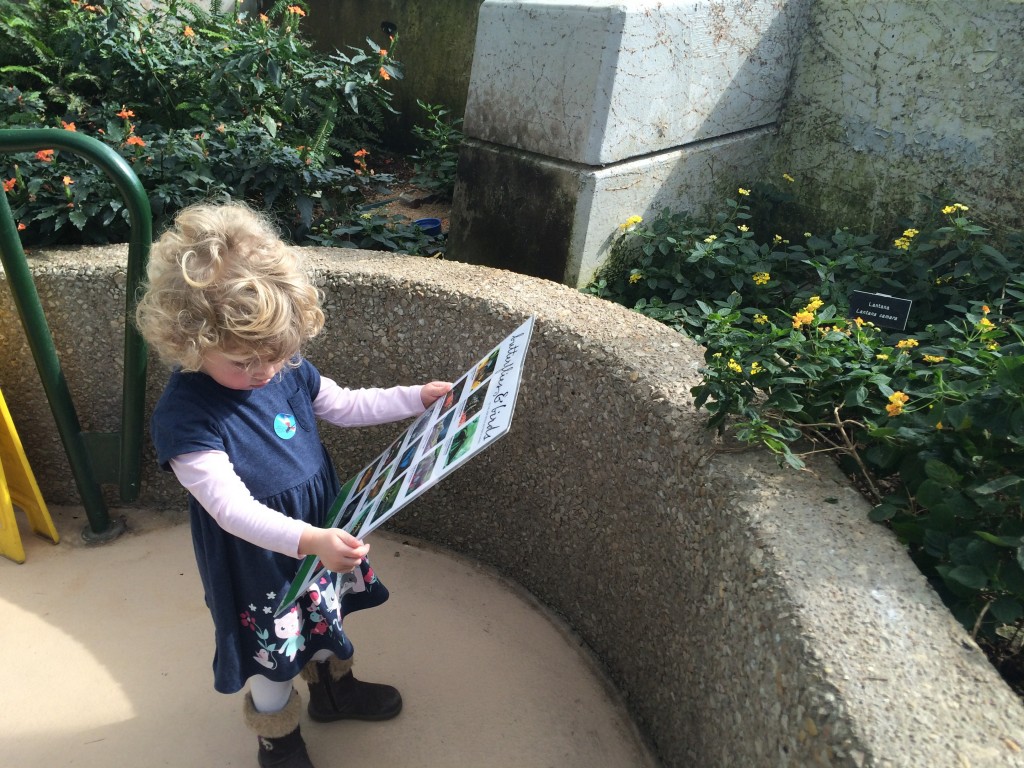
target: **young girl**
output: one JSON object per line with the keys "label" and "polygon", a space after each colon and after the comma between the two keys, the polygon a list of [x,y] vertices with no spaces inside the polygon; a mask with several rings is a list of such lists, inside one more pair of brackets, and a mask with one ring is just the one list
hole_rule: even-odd
{"label": "young girl", "polygon": [[[265,219],[242,205],[198,205],[183,211],[152,248],[146,291],[138,306],[137,323],[150,345],[175,368],[153,415],[151,429],[160,466],[173,472],[187,490],[195,555],[215,627],[214,686],[221,693],[235,693],[250,681],[244,704],[245,722],[258,734],[260,767],[312,768],[299,729],[300,701],[291,681],[300,675],[309,686],[308,714],[316,721],[396,717],[403,703],[397,689],[359,681],[350,673],[353,648],[342,628],[343,615],[382,603],[389,595],[365,560],[370,547],[343,530],[320,528],[341,486],[317,431],[316,418],[344,427],[377,424],[415,416],[451,388],[437,381],[420,386],[351,390],[341,388],[299,355],[305,342],[317,335],[324,322],[317,292],[301,269],[295,251],[285,246]],[[315,582],[288,613],[274,617],[279,597],[285,594],[303,556],[316,554],[329,571]]]}

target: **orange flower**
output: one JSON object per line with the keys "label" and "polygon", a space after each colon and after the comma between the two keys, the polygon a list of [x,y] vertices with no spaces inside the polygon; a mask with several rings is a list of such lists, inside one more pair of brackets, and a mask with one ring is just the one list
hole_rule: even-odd
{"label": "orange flower", "polygon": [[129,136],[125,143],[128,145],[133,145],[143,147],[146,145],[144,141],[137,136],[133,135]]}
{"label": "orange flower", "polygon": [[70,176],[65,175],[63,178],[63,183],[65,186],[69,186],[74,183],[73,178],[72,180]]}
{"label": "orange flower", "polygon": [[362,148],[354,153],[355,163],[355,174],[360,175],[367,173],[367,164],[365,158],[370,153],[364,148]]}
{"label": "orange flower", "polygon": [[264,13],[260,13],[259,16],[259,20],[263,23],[265,24],[269,22],[269,18]]}
{"label": "orange flower", "polygon": [[43,162],[50,162],[53,160],[54,150],[52,149],[45,149],[37,152],[35,156],[39,160]]}
{"label": "orange flower", "polygon": [[5,192],[11,192],[16,185],[17,179],[15,178],[11,178],[4,181],[3,184],[3,188]]}
{"label": "orange flower", "polygon": [[380,56],[385,57],[388,55],[388,51],[386,49],[382,48],[379,50]]}
{"label": "orange flower", "polygon": [[17,230],[19,231],[23,231],[27,228],[25,224],[23,222],[19,222],[17,225]]}
{"label": "orange flower", "polygon": [[74,122],[68,122],[62,121],[61,124],[63,129],[73,132],[76,132],[76,126]]}
{"label": "orange flower", "polygon": [[387,71],[385,67],[381,66],[379,70],[379,74],[382,79],[386,81],[391,79],[390,75]]}
{"label": "orange flower", "polygon": [[122,104],[122,110],[116,114],[116,116],[125,119],[135,117],[135,113],[131,110],[126,109]]}
{"label": "orange flower", "polygon": [[287,7],[288,12],[292,13],[301,17],[305,17],[306,13],[300,6],[296,5],[291,5]]}
{"label": "orange flower", "polygon": [[183,32],[183,35],[188,38],[194,37],[195,33],[193,29],[189,25],[185,25]]}

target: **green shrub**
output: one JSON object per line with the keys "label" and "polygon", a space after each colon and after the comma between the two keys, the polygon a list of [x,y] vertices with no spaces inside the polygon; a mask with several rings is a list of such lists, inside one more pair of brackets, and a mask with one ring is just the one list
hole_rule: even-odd
{"label": "green shrub", "polygon": [[[93,6],[74,0],[0,0],[0,13],[7,23],[0,28],[0,124],[15,127],[49,127],[80,131],[108,143],[128,159],[149,194],[157,223],[190,202],[228,196],[244,199],[273,212],[294,238],[301,239],[319,218],[350,209],[370,185],[385,183],[390,177],[360,173],[356,153],[378,140],[391,98],[385,83],[402,75],[393,53],[367,40],[371,52],[318,54],[300,37],[299,26],[307,12],[298,4],[277,3],[268,13],[253,19],[235,9],[225,12],[179,1],[145,7],[119,0]],[[85,162],[57,153],[51,156],[22,155],[3,158],[0,167],[26,242],[107,242],[125,239],[126,225],[114,188]]]}
{"label": "green shrub", "polygon": [[[587,289],[689,333],[706,348],[702,380],[693,390],[697,405],[709,411],[711,427],[734,430],[739,439],[766,446],[796,470],[810,453],[831,453],[873,505],[870,518],[892,527],[963,625],[991,646],[996,663],[1017,653],[1024,609],[1024,317],[1021,239],[1012,233],[997,240],[958,203],[936,206],[936,218],[907,228],[889,245],[877,245],[879,237],[838,230],[825,236],[806,233],[798,244],[773,233],[761,240],[748,223],[759,217],[746,202],[748,189],[708,223],[665,210],[647,225],[635,216],[622,226],[610,267]],[[912,298],[911,332],[894,332],[849,316],[849,293],[857,290]]]}
{"label": "green shrub", "polygon": [[429,125],[425,127],[417,125],[412,130],[414,136],[419,140],[420,148],[413,156],[415,171],[412,182],[433,193],[440,198],[450,200],[453,195],[457,169],[458,151],[464,137],[459,127],[462,122],[461,118],[452,119],[448,117],[449,110],[439,105],[429,105],[417,99],[417,104],[425,113]]}

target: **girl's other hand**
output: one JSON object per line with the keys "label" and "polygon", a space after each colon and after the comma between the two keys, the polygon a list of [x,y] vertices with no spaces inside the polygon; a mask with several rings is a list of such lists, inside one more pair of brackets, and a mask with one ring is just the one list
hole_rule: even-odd
{"label": "girl's other hand", "polygon": [[362,561],[370,549],[369,545],[340,529],[333,528],[325,529],[309,526],[300,538],[298,555],[303,556],[312,554],[317,556],[326,568],[339,573],[345,573],[354,570]]}
{"label": "girl's other hand", "polygon": [[424,408],[427,408],[437,400],[447,394],[452,388],[452,384],[447,382],[438,381],[434,381],[423,385],[421,392],[421,398]]}

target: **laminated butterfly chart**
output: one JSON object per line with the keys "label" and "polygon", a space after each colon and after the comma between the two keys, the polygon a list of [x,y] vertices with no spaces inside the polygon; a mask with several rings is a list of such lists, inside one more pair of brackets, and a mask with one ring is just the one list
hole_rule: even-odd
{"label": "laminated butterfly chart", "polygon": [[[344,484],[328,513],[326,527],[340,528],[361,539],[377,528],[405,506],[507,432],[510,427],[535,317],[531,317],[455,381],[450,392],[427,408],[388,448]],[[316,556],[310,554],[302,562],[289,590],[282,599],[275,613],[280,616],[318,578],[323,568]]]}

